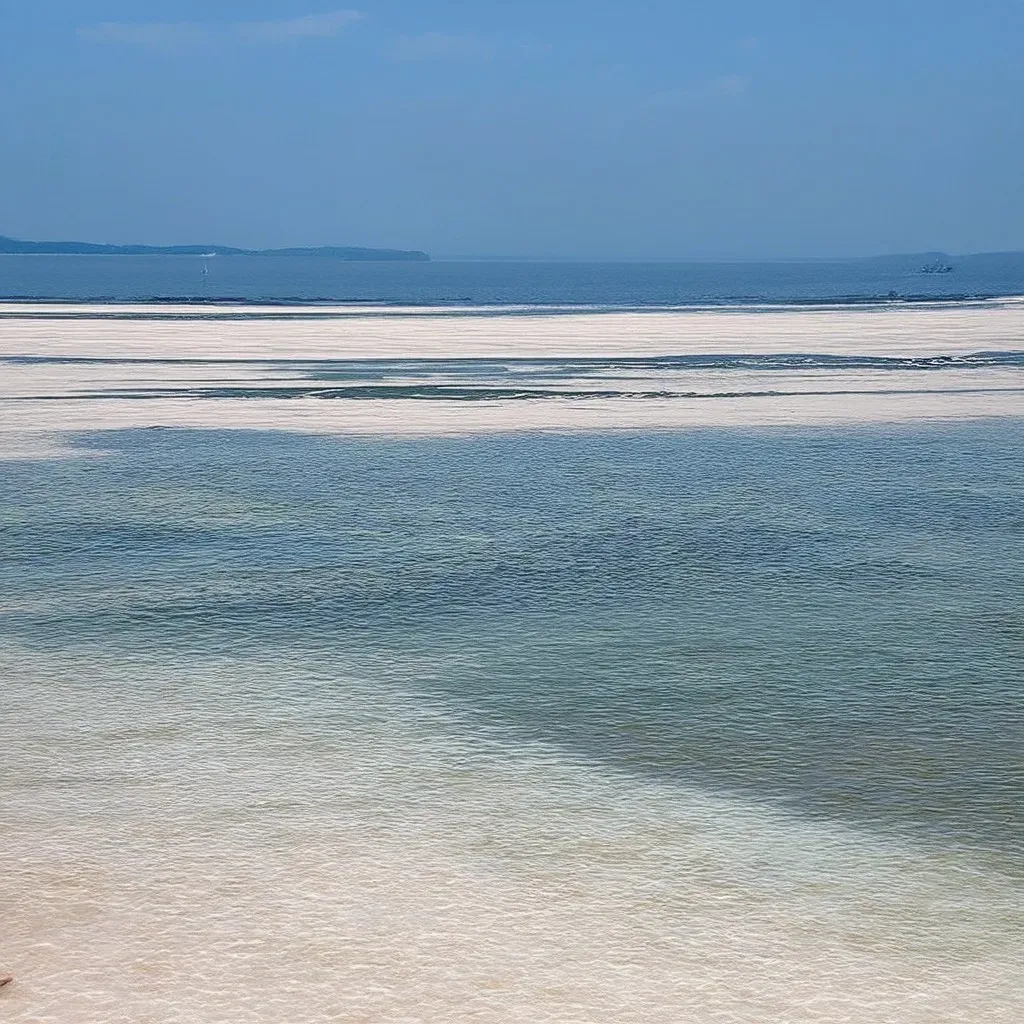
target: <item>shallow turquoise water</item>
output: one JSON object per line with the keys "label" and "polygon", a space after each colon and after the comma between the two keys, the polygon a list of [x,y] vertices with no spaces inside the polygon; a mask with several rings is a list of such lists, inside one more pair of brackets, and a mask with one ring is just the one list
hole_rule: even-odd
{"label": "shallow turquoise water", "polygon": [[[351,666],[362,666],[386,698],[440,705],[473,734],[515,749],[537,740],[589,770],[658,780],[945,847],[988,848],[1009,865],[1024,841],[1024,687],[1020,670],[1024,660],[1024,422],[984,424],[608,436],[517,436],[419,441],[362,441],[234,432],[135,431],[79,440],[108,454],[83,459],[1,464],[0,640],[47,655],[123,659],[139,653],[164,662],[223,655],[339,665],[335,700],[342,711]],[[320,690],[315,707],[321,738],[331,705]]]}

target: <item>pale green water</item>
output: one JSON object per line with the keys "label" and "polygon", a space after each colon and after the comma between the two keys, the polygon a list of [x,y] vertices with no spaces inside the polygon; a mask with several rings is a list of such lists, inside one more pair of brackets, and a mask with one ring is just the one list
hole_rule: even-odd
{"label": "pale green water", "polygon": [[402,684],[456,709],[474,725],[559,744],[589,762],[785,802],[791,809],[951,840],[1015,846],[1021,838],[1021,691],[1024,535],[1020,424],[832,432],[369,442],[150,431],[102,439],[110,458],[4,467],[4,635],[32,647],[204,654],[228,650],[388,662]]}
{"label": "pale green water", "polygon": [[[504,979],[476,1010],[481,1020],[665,1020],[720,1010],[724,1020],[1019,1020],[1024,1003],[1008,966],[1021,951],[1024,613],[1024,423],[785,431],[366,442],[266,434],[141,431],[81,440],[106,456],[0,466],[2,638],[9,693],[0,738],[7,753],[8,846],[21,887],[5,891],[36,925],[18,925],[12,947],[44,977],[15,1020],[114,1020],[112,1007],[136,1006],[131,1021],[280,1020],[354,1020],[461,1019],[495,973]],[[288,931],[288,977],[303,982],[248,1001],[276,968],[238,945],[257,923]],[[56,944],[34,886],[69,886],[86,916]],[[110,997],[101,971],[142,956],[151,975]],[[94,1016],[69,1017],[68,960],[95,991]],[[169,989],[196,967],[185,949],[214,965],[189,996]],[[596,1003],[574,1011],[572,984],[587,982]],[[455,896],[425,909],[417,901],[451,883]],[[372,960],[378,982],[350,973]]]}

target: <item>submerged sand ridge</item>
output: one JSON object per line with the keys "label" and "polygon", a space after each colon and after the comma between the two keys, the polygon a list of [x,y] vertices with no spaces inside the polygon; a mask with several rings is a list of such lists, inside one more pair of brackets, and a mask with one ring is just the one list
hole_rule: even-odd
{"label": "submerged sand ridge", "polygon": [[[7,457],[57,450],[48,438],[56,434],[146,426],[294,430],[300,432],[411,436],[521,430],[682,429],[704,426],[761,426],[971,418],[1024,415],[1024,301],[1006,300],[974,303],[754,309],[742,308],[616,311],[148,305],[0,304],[0,432]],[[530,360],[558,364],[524,368]]]}
{"label": "submerged sand ridge", "polygon": [[[219,1021],[521,1021],[636,1022],[699,1019],[934,1023],[937,1019],[1013,1023],[1024,1010],[1013,882],[964,853],[943,853],[792,818],[738,801],[591,772],[543,746],[510,750],[467,735],[459,721],[338,665],[225,659],[161,665],[152,660],[69,660],[6,648],[0,666],[12,681],[1,735],[18,768],[3,779],[6,870],[0,894],[11,915],[2,952],[20,980],[1,996],[9,1019],[24,1024],[93,1024],[96,1020],[207,1024]],[[87,693],[91,714],[84,720],[75,710]],[[343,704],[332,698],[345,676]]]}

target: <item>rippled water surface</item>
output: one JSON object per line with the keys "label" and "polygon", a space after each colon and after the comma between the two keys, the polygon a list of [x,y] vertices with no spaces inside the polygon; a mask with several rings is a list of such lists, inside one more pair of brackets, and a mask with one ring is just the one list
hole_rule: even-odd
{"label": "rippled water surface", "polygon": [[8,993],[17,1021],[544,1020],[1021,1020],[1024,998],[1013,964],[1022,953],[1024,572],[1024,425],[1007,420],[956,425],[369,441],[238,432],[144,430],[79,437],[81,458],[0,464],[0,661],[8,686],[1,732],[9,866],[0,895],[17,922],[0,954],[25,979]]}

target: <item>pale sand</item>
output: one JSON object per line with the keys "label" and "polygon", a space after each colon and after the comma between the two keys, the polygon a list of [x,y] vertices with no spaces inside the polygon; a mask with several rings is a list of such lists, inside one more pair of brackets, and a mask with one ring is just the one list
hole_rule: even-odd
{"label": "pale sand", "polygon": [[760,427],[974,419],[1024,415],[1024,402],[1019,392],[986,394],[845,395],[841,403],[826,395],[694,400],[650,399],[640,403],[632,399],[497,401],[491,402],[366,400],[352,403],[312,399],[196,399],[25,401],[5,410],[0,436],[155,427],[206,429],[285,430],[309,434],[388,435],[400,437],[530,431],[670,430],[720,426]]}
{"label": "pale sand", "polygon": [[[114,397],[119,389],[187,392],[188,388],[317,382],[289,362],[307,360],[653,356],[697,354],[812,354],[921,357],[1024,350],[1024,301],[968,304],[761,310],[733,309],[608,313],[541,313],[511,316],[488,311],[410,310],[239,308],[248,319],[152,319],[169,314],[229,316],[231,307],[105,306],[0,306],[0,356],[112,360],[106,363],[10,363],[0,366],[0,459],[67,453],[59,434],[138,427],[273,429],[322,434],[417,436],[509,431],[662,430],[720,426],[758,427],[970,419],[1024,415],[1024,368],[951,365],[928,371],[818,368],[782,370],[609,371],[602,377],[549,376],[574,390],[670,391],[690,396],[772,390],[782,394],[716,398],[617,398],[465,401],[392,399],[345,401],[319,399],[162,397],[141,401]],[[395,366],[388,383],[434,381],[430,368]]]}
{"label": "pale sand", "polygon": [[[517,315],[450,315],[452,311],[416,311],[416,315],[356,315],[344,308],[334,317],[279,319],[260,309],[247,309],[245,320],[74,319],[87,312],[119,314],[122,307],[62,307],[68,319],[39,319],[27,313],[0,320],[0,357],[18,355],[77,357],[213,359],[498,358],[573,356],[781,353],[856,354],[890,356],[1024,350],[1024,301],[959,305],[893,306],[836,309],[822,308],[755,311],[740,309]],[[136,315],[164,315],[166,308],[139,306]]]}
{"label": "pale sand", "polygon": [[374,664],[313,663],[305,657],[187,660],[73,658],[0,648],[0,670],[10,679],[0,733],[16,767],[1,777],[7,870],[0,876],[0,902],[7,908],[2,965],[17,977],[0,998],[5,1018],[20,1024],[280,1024],[284,1022],[645,1024],[694,1021],[900,1024],[1019,1024],[1024,1010],[1018,887],[979,853],[927,849],[823,822],[804,821],[744,801],[594,770],[541,745],[493,746],[420,694],[393,693]]}

